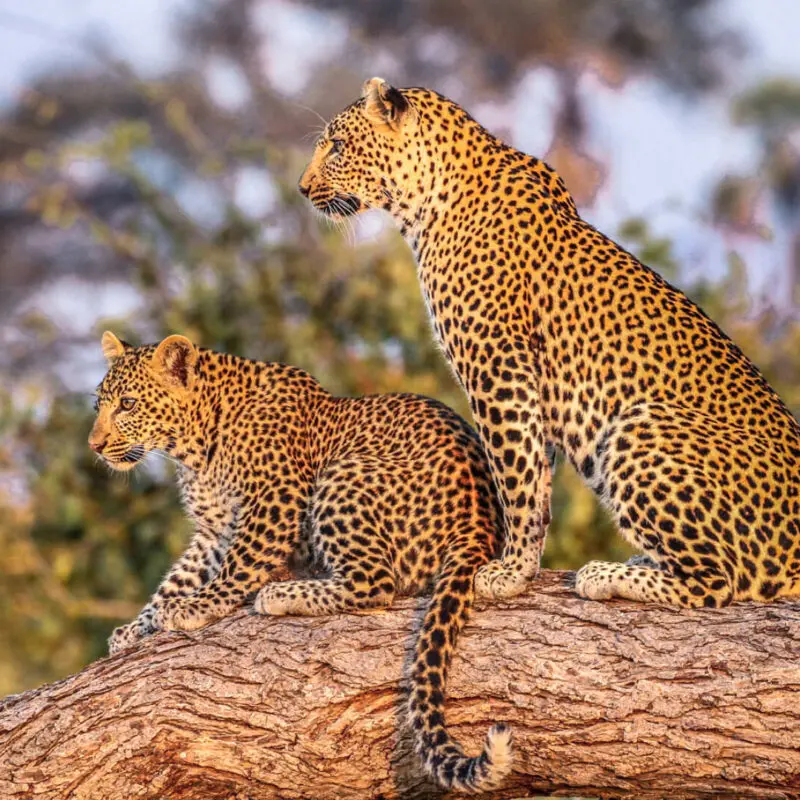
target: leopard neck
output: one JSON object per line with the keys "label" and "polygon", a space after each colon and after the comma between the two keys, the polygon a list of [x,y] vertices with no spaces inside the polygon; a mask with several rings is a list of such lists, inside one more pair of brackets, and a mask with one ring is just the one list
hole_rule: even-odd
{"label": "leopard neck", "polygon": [[455,105],[456,110],[446,127],[441,117],[434,119],[423,110],[419,115],[420,150],[418,163],[426,165],[413,193],[409,192],[405,204],[394,203],[388,209],[422,267],[432,241],[470,235],[461,225],[465,214],[495,217],[511,206],[517,206],[531,218],[523,221],[525,228],[535,232],[539,222],[569,222],[577,217],[576,206],[562,179],[547,163],[507,145],[484,128]]}
{"label": "leopard neck", "polygon": [[196,475],[202,475],[211,465],[223,438],[235,438],[244,434],[237,429],[237,421],[245,408],[257,404],[264,407],[264,412],[273,407],[277,416],[298,417],[298,435],[293,443],[300,453],[312,452],[314,448],[308,426],[317,414],[317,408],[329,395],[312,376],[300,369],[278,363],[260,362],[200,348],[197,365],[195,382],[187,398],[182,429],[178,431],[167,449],[169,454]]}

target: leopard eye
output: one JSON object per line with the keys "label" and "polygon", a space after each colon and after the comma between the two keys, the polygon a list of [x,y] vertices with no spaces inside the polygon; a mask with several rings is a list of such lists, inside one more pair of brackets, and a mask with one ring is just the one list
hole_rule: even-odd
{"label": "leopard eye", "polygon": [[332,139],[329,154],[334,155],[339,155],[342,151],[344,147],[345,142],[341,139]]}
{"label": "leopard eye", "polygon": [[121,410],[126,411],[131,411],[136,404],[136,399],[132,397],[121,397],[119,404]]}
{"label": "leopard eye", "polygon": [[99,397],[95,396],[93,400],[92,406],[95,413],[98,413],[99,409]]}

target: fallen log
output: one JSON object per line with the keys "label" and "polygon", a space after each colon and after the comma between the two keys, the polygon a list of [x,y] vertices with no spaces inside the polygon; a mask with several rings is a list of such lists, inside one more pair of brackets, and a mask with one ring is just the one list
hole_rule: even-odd
{"label": "fallen log", "polygon": [[[9,800],[41,798],[199,800],[418,798],[440,795],[422,773],[403,728],[401,687],[425,598],[399,600],[390,611],[317,618],[263,618],[244,611],[194,634],[159,634],[133,649],[91,664],[78,675],[0,702],[0,797]],[[505,720],[513,726],[515,754],[514,776],[492,799],[546,793],[600,797],[673,798],[723,797],[783,799],[800,797],[800,604],[741,605],[719,610],[681,610],[617,601],[599,603],[578,598],[568,588],[569,573],[544,572],[529,594],[504,603],[479,604],[459,643],[449,682],[447,718],[451,731],[470,753],[478,753],[489,724]]]}

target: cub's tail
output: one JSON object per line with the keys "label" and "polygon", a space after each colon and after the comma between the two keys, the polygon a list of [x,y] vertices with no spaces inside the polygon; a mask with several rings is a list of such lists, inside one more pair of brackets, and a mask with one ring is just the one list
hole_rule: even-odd
{"label": "cub's tail", "polygon": [[463,562],[457,565],[448,564],[438,580],[417,641],[415,658],[412,670],[409,700],[409,719],[413,728],[417,749],[427,770],[443,788],[471,792],[481,792],[496,788],[511,771],[512,759],[511,731],[506,725],[495,725],[488,733],[482,754],[469,758],[447,732],[444,715],[444,701],[447,675],[452,653],[459,633],[466,621],[472,605],[474,576],[478,566]]}

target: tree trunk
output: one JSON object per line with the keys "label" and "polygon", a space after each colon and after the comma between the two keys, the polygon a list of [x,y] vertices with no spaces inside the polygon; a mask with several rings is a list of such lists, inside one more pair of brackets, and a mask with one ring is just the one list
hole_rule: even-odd
{"label": "tree trunk", "polygon": [[[402,724],[401,677],[406,670],[425,599],[405,599],[388,611],[315,618],[264,618],[241,612],[195,634],[167,634],[154,637],[134,650],[101,660],[63,681],[7,699],[0,705],[0,798],[47,798],[105,800],[140,798],[217,800],[392,798],[420,798],[437,794],[421,772]],[[788,603],[688,611],[617,601],[600,603],[578,599],[567,586],[568,573],[545,572],[530,593],[506,603],[479,604],[458,645],[448,687],[447,716],[451,731],[470,754],[476,754],[491,723],[505,720],[513,726],[515,753],[514,775],[493,799],[547,792],[585,796],[785,798],[800,797],[800,605]]]}

